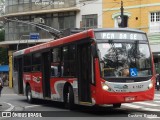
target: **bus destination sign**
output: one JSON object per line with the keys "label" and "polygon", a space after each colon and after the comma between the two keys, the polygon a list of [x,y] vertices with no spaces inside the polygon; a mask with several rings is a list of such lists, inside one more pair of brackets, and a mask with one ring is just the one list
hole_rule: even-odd
{"label": "bus destination sign", "polygon": [[114,39],[121,40],[147,40],[146,36],[144,35],[146,34],[135,33],[131,32],[133,33],[129,32],[97,32],[96,34],[95,32],[96,38],[97,39],[103,39],[110,40]]}

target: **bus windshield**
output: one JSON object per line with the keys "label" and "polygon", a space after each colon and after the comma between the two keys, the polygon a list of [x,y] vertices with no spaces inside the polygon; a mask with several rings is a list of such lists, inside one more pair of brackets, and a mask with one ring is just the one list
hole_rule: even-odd
{"label": "bus windshield", "polygon": [[151,68],[151,56],[149,46],[148,44],[140,43],[137,41],[133,42],[135,43],[116,43],[112,42],[104,43],[98,43],[98,51],[100,62],[101,76],[104,77],[144,77],[152,75]]}

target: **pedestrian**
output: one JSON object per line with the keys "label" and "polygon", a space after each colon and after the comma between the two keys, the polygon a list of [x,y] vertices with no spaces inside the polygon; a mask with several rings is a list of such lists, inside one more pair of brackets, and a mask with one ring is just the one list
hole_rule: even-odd
{"label": "pedestrian", "polygon": [[160,86],[160,74],[158,74],[156,80],[156,87],[159,92]]}
{"label": "pedestrian", "polygon": [[1,77],[0,78],[0,98],[1,96],[1,92],[3,88],[3,81]]}

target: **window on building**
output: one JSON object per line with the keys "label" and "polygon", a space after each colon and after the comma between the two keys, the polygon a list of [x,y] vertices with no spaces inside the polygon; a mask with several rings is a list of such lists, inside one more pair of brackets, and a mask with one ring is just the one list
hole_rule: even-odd
{"label": "window on building", "polygon": [[[25,16],[21,16],[17,17],[17,19],[22,21],[29,22],[33,22],[34,20],[34,18],[43,18],[45,22],[45,25],[47,25],[56,29],[60,30],[64,30],[70,28],[75,28],[76,14],[75,12],[66,12],[62,13],[58,13],[50,14],[51,13],[46,14],[34,15]],[[18,40],[22,37],[22,40],[23,39],[28,39],[28,37],[23,37],[21,36],[26,35],[28,35],[33,32],[34,33],[38,32],[40,35],[40,39],[45,39],[53,37],[51,35],[51,34],[32,25],[31,27],[31,25],[13,22],[7,22],[5,25],[5,40]],[[16,19],[13,17],[9,18],[12,19]]]}
{"label": "window on building", "polygon": [[93,28],[97,28],[98,22],[97,24],[98,19],[97,16],[98,18],[97,14],[92,14],[88,15],[82,15],[82,28],[88,29]]}
{"label": "window on building", "polygon": [[59,29],[62,30],[70,28],[74,28],[75,26],[75,21],[76,17],[75,19],[75,13],[73,12],[67,12],[65,13],[59,13],[58,15]]}
{"label": "window on building", "polygon": [[150,15],[150,24],[149,28],[150,32],[160,32],[160,11],[158,12],[151,12]]}
{"label": "window on building", "polygon": [[152,12],[150,15],[150,22],[159,22],[160,20],[160,12]]}

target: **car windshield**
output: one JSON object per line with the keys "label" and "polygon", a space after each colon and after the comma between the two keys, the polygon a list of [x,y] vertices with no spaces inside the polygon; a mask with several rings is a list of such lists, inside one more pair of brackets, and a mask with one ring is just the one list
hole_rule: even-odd
{"label": "car windshield", "polygon": [[100,62],[101,73],[102,77],[144,77],[148,76],[152,74],[151,69],[151,56],[148,44],[142,44],[136,41],[135,43],[99,43],[98,46],[98,51]]}

